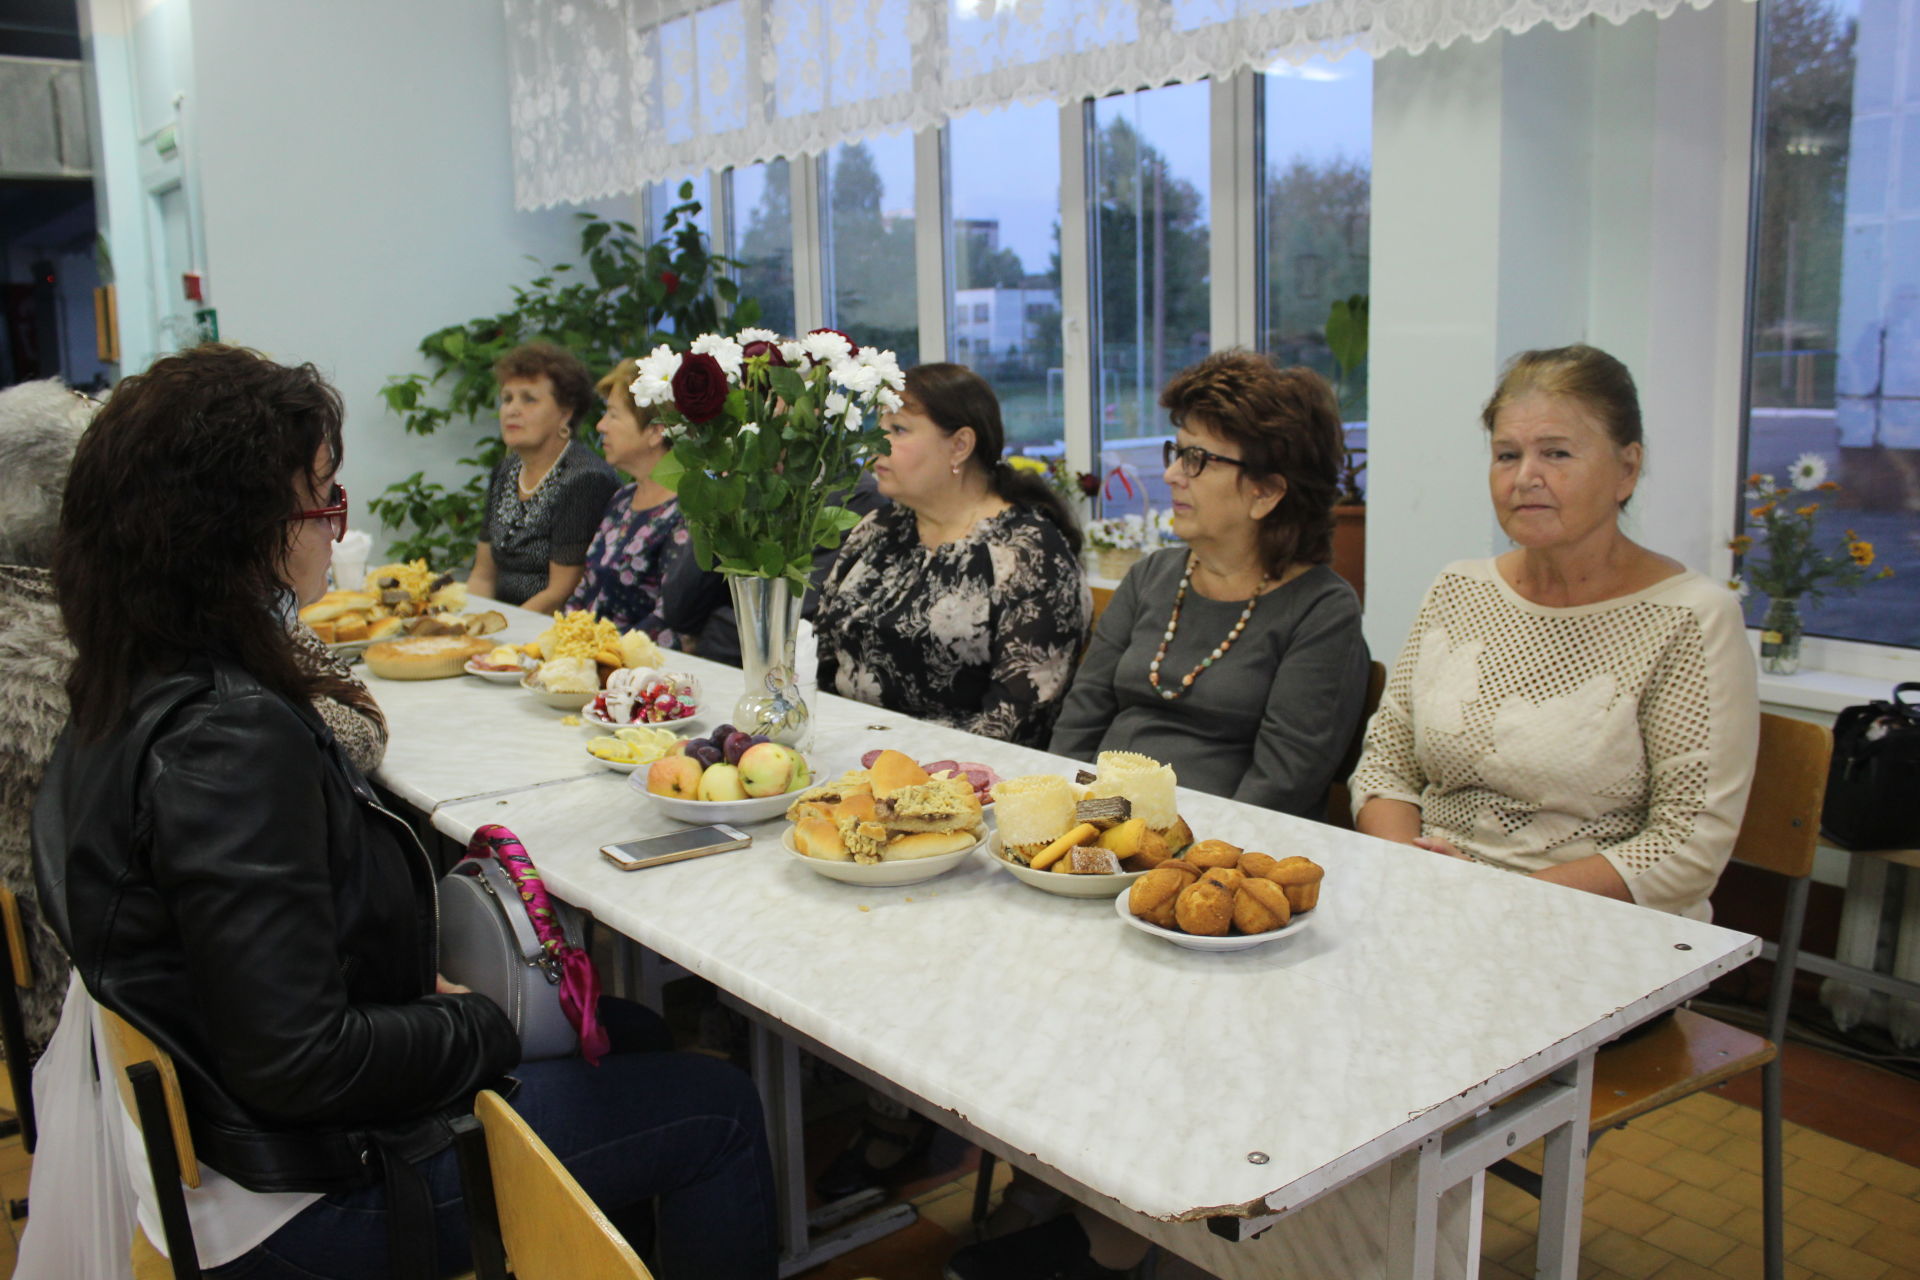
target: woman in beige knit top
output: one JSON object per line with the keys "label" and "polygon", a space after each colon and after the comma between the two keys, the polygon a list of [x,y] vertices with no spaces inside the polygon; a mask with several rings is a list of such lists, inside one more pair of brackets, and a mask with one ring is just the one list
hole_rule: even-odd
{"label": "woman in beige knit top", "polygon": [[1366,833],[1696,919],[1710,916],[1707,900],[1732,849],[1751,779],[1759,726],[1754,664],[1736,600],[1724,587],[1627,538],[1617,521],[1637,482],[1644,456],[1639,407],[1631,375],[1613,356],[1581,345],[1522,354],[1510,365],[1482,415],[1491,440],[1490,491],[1497,518],[1516,548],[1493,559],[1450,564],[1431,587],[1367,732],[1364,756],[1350,783],[1357,827]]}

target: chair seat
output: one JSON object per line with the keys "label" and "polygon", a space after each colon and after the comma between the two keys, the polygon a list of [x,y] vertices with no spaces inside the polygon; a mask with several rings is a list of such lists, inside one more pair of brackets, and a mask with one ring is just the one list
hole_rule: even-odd
{"label": "chair seat", "polygon": [[145,1234],[143,1229],[136,1223],[131,1248],[131,1267],[134,1280],[172,1280],[174,1272],[170,1260],[160,1252]]}
{"label": "chair seat", "polygon": [[1635,1040],[1602,1048],[1596,1057],[1589,1127],[1595,1131],[1613,1127],[1774,1060],[1778,1049],[1763,1037],[1683,1008],[1664,1024]]}

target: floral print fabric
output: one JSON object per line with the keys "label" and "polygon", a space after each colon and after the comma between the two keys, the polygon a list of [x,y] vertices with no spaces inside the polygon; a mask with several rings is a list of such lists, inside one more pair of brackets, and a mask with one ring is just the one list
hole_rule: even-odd
{"label": "floral print fabric", "polygon": [[618,489],[609,503],[604,518],[586,553],[584,576],[564,607],[589,610],[625,631],[639,627],[665,647],[675,647],[675,638],[661,616],[662,585],[673,556],[689,542],[676,499],[637,511],[630,506],[637,484],[630,483]]}
{"label": "floral print fabric", "polygon": [[1092,611],[1083,570],[1062,533],[1040,513],[1016,506],[979,522],[967,536],[930,550],[921,544],[915,514],[903,507],[887,507],[866,518],[849,536],[823,591],[816,622],[821,689],[980,735],[1043,747],[1069,684]]}

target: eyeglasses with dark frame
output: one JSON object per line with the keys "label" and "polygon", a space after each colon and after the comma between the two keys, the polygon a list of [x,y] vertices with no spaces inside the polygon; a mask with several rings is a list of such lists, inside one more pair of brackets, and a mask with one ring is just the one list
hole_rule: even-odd
{"label": "eyeglasses with dark frame", "polygon": [[298,512],[288,518],[289,522],[301,522],[311,520],[324,520],[330,522],[332,529],[332,541],[339,542],[344,538],[348,525],[348,496],[344,487],[336,482],[332,487],[330,505],[321,508]]}
{"label": "eyeglasses with dark frame", "polygon": [[1200,476],[1209,462],[1220,462],[1245,469],[1246,465],[1244,461],[1211,452],[1198,446],[1179,446],[1170,440],[1163,443],[1163,468],[1171,466],[1177,457],[1184,472],[1189,478]]}

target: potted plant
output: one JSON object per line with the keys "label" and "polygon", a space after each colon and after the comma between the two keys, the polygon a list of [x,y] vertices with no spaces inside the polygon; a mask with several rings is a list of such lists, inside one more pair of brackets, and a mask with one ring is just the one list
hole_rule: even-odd
{"label": "potted plant", "polygon": [[[1815,523],[1821,504],[1815,494],[1836,492],[1841,486],[1827,479],[1827,462],[1817,454],[1806,453],[1797,458],[1789,473],[1790,486],[1777,484],[1774,476],[1757,473],[1749,477],[1744,497],[1757,504],[1744,512],[1742,527],[1759,530],[1757,534],[1742,533],[1727,544],[1741,559],[1742,573],[1730,585],[1744,597],[1750,585],[1768,596],[1768,607],[1761,623],[1761,661],[1767,674],[1791,675],[1798,669],[1804,627],[1799,607],[1803,597],[1819,600],[1826,590],[1854,590],[1864,581],[1893,577],[1890,566],[1871,576],[1866,571],[1876,558],[1873,546],[1848,529],[1839,545],[1829,550],[1818,545]],[[1764,562],[1750,557],[1763,544],[1767,553]]]}
{"label": "potted plant", "polygon": [[[1343,438],[1343,455],[1340,476],[1340,491],[1335,505],[1334,558],[1333,569],[1351,584],[1365,605],[1365,497],[1360,478],[1366,466],[1366,448],[1348,445]],[[1369,295],[1356,294],[1332,302],[1326,326],[1326,337],[1336,368],[1335,391],[1340,401],[1343,421],[1357,399],[1354,376],[1367,357],[1369,328]]]}

